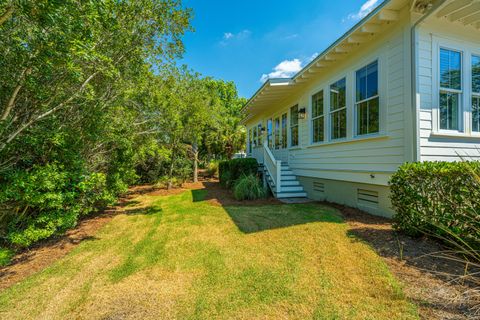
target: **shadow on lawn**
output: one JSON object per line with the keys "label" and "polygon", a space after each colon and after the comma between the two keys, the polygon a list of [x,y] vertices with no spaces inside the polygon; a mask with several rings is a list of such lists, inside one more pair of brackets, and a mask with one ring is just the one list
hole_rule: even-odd
{"label": "shadow on lawn", "polygon": [[312,203],[310,204],[284,204],[275,199],[264,199],[252,201],[236,201],[230,191],[222,188],[218,183],[206,182],[204,189],[191,190],[193,202],[200,202],[205,201],[215,205],[222,206],[240,231],[247,234],[269,230],[283,228],[317,222],[343,223],[342,218],[332,209],[322,205]]}

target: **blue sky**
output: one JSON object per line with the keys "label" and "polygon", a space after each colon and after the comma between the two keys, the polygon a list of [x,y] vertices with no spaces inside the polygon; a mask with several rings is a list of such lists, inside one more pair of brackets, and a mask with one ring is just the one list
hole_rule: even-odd
{"label": "blue sky", "polygon": [[204,75],[234,81],[237,85],[240,95],[249,98],[261,85],[267,77],[287,77],[292,75],[328,46],[374,8],[380,4],[383,0],[340,0],[336,1],[316,0],[301,0],[297,1],[277,0],[235,0],[231,1],[209,0],[184,0],[184,4],[194,10],[193,26],[196,32],[186,34],[184,40],[186,51],[181,63]]}

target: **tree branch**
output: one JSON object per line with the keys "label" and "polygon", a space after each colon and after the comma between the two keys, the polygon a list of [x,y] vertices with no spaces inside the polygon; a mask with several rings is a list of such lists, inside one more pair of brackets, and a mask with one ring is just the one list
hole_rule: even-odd
{"label": "tree branch", "polygon": [[8,137],[4,143],[0,145],[0,152],[10,143],[22,132],[36,122],[39,121],[55,112],[67,105],[72,101],[85,89],[88,84],[99,72],[95,72],[87,78],[76,92],[66,100],[62,102],[55,107],[21,125],[17,130]]}
{"label": "tree branch", "polygon": [[0,118],[0,121],[5,121],[8,117],[14,105],[19,92],[22,88],[25,77],[27,75],[31,72],[31,68],[27,68],[22,71],[22,72],[19,78],[18,83],[13,92]]}
{"label": "tree branch", "polygon": [[10,18],[13,13],[14,10],[13,6],[8,6],[6,12],[0,16],[0,26]]}

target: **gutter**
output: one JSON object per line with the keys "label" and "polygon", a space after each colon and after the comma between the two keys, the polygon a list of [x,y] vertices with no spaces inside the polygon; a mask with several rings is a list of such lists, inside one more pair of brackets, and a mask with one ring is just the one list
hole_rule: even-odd
{"label": "gutter", "polygon": [[420,151],[420,137],[419,114],[419,99],[417,99],[418,88],[417,77],[417,62],[416,49],[418,40],[417,27],[427,18],[439,8],[449,0],[437,0],[432,6],[419,20],[415,22],[411,29],[411,92],[413,124],[414,139],[413,140],[413,162],[420,162],[421,158]]}

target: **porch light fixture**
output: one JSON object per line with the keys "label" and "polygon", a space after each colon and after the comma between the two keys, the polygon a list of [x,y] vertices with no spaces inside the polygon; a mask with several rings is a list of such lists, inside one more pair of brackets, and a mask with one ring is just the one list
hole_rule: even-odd
{"label": "porch light fixture", "polygon": [[302,108],[298,110],[298,118],[301,119],[306,119],[306,108]]}
{"label": "porch light fixture", "polygon": [[262,134],[265,133],[266,129],[263,125],[261,128],[260,126],[260,130]]}

